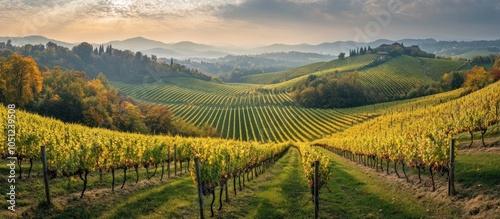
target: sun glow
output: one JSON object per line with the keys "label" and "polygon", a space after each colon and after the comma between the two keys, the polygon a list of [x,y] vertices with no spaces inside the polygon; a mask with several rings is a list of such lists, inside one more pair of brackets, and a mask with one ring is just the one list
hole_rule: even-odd
{"label": "sun glow", "polygon": [[132,1],[130,0],[112,0],[111,2],[113,6],[122,8],[123,7],[129,7],[131,5]]}

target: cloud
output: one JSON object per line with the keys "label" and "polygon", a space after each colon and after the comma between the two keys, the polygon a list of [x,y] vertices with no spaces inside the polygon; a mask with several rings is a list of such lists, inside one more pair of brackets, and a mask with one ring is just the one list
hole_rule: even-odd
{"label": "cloud", "polygon": [[500,18],[500,1],[494,0],[203,0],[143,0],[139,1],[133,0],[0,0],[0,22],[3,26],[0,30],[0,35],[29,35],[34,34],[58,36],[74,34],[83,37],[107,37],[122,38],[139,35],[144,36],[150,35],[191,39],[216,39],[221,41],[242,39],[253,42],[263,41],[284,42],[317,42],[355,39],[356,30],[364,30],[366,26],[378,22],[378,18],[390,15],[390,23],[383,25],[373,39],[384,38],[397,39],[403,37],[433,37],[498,38],[500,31],[497,23]]}
{"label": "cloud", "polygon": [[[313,34],[327,28],[334,30],[335,37],[349,40],[356,39],[357,30],[364,30],[375,22],[379,24],[380,30],[370,39],[387,38],[396,39],[404,37],[412,38],[427,37],[434,37],[443,39],[476,39],[480,38],[493,39],[500,37],[500,29],[497,24],[500,19],[500,2],[496,0],[312,0],[308,1],[292,0],[247,0],[238,4],[229,4],[221,7],[217,15],[225,20],[237,20],[260,26],[283,24],[294,25],[298,30],[296,32],[300,34],[306,33]],[[385,19],[390,16],[387,23],[381,24],[380,18]]]}
{"label": "cloud", "polygon": [[467,24],[497,23],[500,18],[500,2],[495,0],[416,0],[414,1],[404,1],[399,12],[401,14],[403,14],[419,21],[434,21],[436,24],[450,22],[463,22]]}
{"label": "cloud", "polygon": [[264,23],[291,23],[295,22],[300,23],[306,23],[310,25],[332,23],[342,23],[349,22],[348,18],[352,17],[351,12],[360,12],[355,1],[347,0],[338,0],[336,1],[326,0],[248,0],[238,4],[228,4],[220,7],[217,15],[224,19],[244,20],[249,22]]}

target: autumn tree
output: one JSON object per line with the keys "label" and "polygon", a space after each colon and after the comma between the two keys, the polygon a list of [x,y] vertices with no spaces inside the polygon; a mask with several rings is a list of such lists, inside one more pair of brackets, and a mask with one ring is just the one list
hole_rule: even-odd
{"label": "autumn tree", "polygon": [[102,85],[107,89],[112,89],[112,87],[107,78],[101,71],[97,76],[96,79],[99,80]]}
{"label": "autumn tree", "polygon": [[316,107],[318,104],[318,100],[320,96],[316,89],[313,87],[306,87],[306,88],[299,91],[295,96],[297,101],[303,105],[310,107]]}
{"label": "autumn tree", "polygon": [[6,59],[4,57],[0,56],[0,102],[5,102],[4,97],[4,92],[6,88],[6,80],[4,79],[2,69],[3,65],[5,65]]}
{"label": "autumn tree", "polygon": [[123,101],[117,108],[117,112],[113,118],[114,125],[121,130],[126,130],[137,133],[148,133],[148,129],[143,120],[143,116],[140,110],[136,106],[131,103],[127,101]]}
{"label": "autumn tree", "polygon": [[113,123],[111,116],[113,107],[113,98],[109,98],[110,96],[114,96],[114,89],[108,89],[100,80],[106,80],[106,78],[101,77],[101,79],[98,78],[93,80],[87,81],[84,87],[85,99],[84,97],[83,119],[84,119],[83,123],[88,126],[95,127],[114,128]]}
{"label": "autumn tree", "polygon": [[167,107],[159,105],[149,105],[146,107],[146,111],[144,121],[145,125],[149,128],[150,132],[150,133],[157,134],[166,134],[170,132],[172,132],[172,120],[173,116],[172,113]]}
{"label": "autumn tree", "polygon": [[463,86],[471,90],[471,91],[475,91],[484,87],[489,84],[493,82],[494,79],[492,74],[484,69],[484,67],[480,67],[476,66],[471,69],[471,70],[466,72],[466,78]]}
{"label": "autumn tree", "polygon": [[40,98],[37,103],[37,111],[43,115],[54,117],[67,122],[72,122],[81,123],[83,119],[84,97],[85,95],[84,90],[85,78],[85,74],[81,72],[69,70],[61,70],[58,66],[52,70],[44,73],[44,88]]}
{"label": "autumn tree", "polygon": [[455,71],[453,72],[444,74],[441,79],[441,84],[444,90],[451,90],[459,88],[462,86],[465,80],[464,76],[462,73]]}
{"label": "autumn tree", "polygon": [[494,66],[490,69],[491,74],[493,75],[494,81],[496,81],[500,80],[500,58],[499,56],[495,62]]}
{"label": "autumn tree", "polygon": [[42,89],[43,78],[39,70],[35,61],[30,57],[23,57],[15,52],[5,60],[0,62],[0,99],[4,101],[5,104],[15,104],[21,108],[34,101],[36,95],[40,93]]}

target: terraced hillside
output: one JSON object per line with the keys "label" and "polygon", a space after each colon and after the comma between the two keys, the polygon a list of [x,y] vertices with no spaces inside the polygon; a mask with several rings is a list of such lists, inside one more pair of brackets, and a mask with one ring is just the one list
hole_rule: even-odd
{"label": "terraced hillside", "polygon": [[394,58],[384,59],[375,55],[362,55],[344,59],[346,60],[352,60],[334,68],[317,71],[310,71],[309,73],[284,82],[264,85],[265,89],[285,90],[289,90],[304,81],[308,79],[309,75],[313,74],[319,77],[328,75],[337,72],[340,77],[344,74],[355,71],[359,72],[359,79],[366,89],[381,93],[390,99],[394,96],[406,94],[410,90],[420,85],[428,84],[439,81],[444,73],[459,69],[466,64],[465,62],[449,60],[442,60],[423,58],[419,58],[408,56],[399,56]]}
{"label": "terraced hillside", "polygon": [[416,86],[432,83],[440,79],[442,74],[460,68],[465,63],[456,61],[440,60],[402,56],[390,59],[382,59],[377,55],[362,55],[328,62],[321,62],[282,72],[254,75],[247,78],[249,82],[262,83],[278,80],[288,80],[283,82],[274,84],[229,83],[225,84],[199,80],[194,78],[174,77],[165,83],[149,84],[131,84],[113,83],[116,87],[139,100],[146,101],[169,106],[175,115],[198,126],[207,125],[215,127],[222,137],[231,139],[261,141],[274,141],[278,142],[293,141],[310,141],[339,131],[372,117],[374,113],[369,114],[362,110],[352,109],[335,110],[307,109],[296,104],[287,92],[296,84],[313,74],[319,77],[337,73],[340,77],[347,72],[358,71],[361,84],[367,88],[388,97],[403,95]]}
{"label": "terraced hillside", "polygon": [[461,69],[462,67],[466,65],[466,63],[459,61],[440,59],[419,58],[422,65],[423,65],[425,74],[429,77],[435,81],[436,81],[440,80],[443,74],[452,70]]}
{"label": "terraced hillside", "polygon": [[288,70],[284,71],[269,73],[258,74],[247,76],[242,78],[242,81],[247,83],[262,84],[273,84],[289,80],[313,73],[320,75],[326,74],[334,72],[351,71],[357,70],[374,63],[378,57],[377,55],[371,54],[367,55],[351,57],[343,59],[338,59],[326,62],[319,62]]}
{"label": "terraced hillside", "polygon": [[289,141],[307,141],[319,138],[367,120],[372,115],[364,113],[352,113],[349,109],[339,110],[307,109],[296,105],[287,93],[281,91],[277,92],[269,91],[260,91],[256,85],[242,84],[220,84],[189,78],[174,78],[167,84],[130,84],[114,83],[112,84],[128,94],[139,100],[168,105],[175,115],[199,126],[208,124],[216,128],[223,138],[243,140],[284,142]]}

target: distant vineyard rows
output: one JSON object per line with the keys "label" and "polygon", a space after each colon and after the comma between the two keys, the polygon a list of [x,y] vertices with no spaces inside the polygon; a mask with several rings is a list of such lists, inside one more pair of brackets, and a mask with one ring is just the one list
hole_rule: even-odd
{"label": "distant vineyard rows", "polygon": [[[368,114],[357,114],[351,113],[347,110],[333,110],[307,109],[295,105],[289,95],[284,92],[261,93],[252,91],[245,87],[236,86],[230,87],[225,95],[215,92],[205,92],[168,85],[140,85],[116,84],[121,90],[137,99],[166,105],[179,117],[198,126],[208,124],[216,128],[223,138],[242,140],[285,142],[290,141],[307,141],[319,138],[346,128],[370,118]],[[199,87],[203,87],[201,83]]]}

